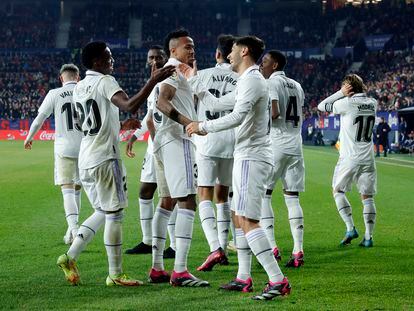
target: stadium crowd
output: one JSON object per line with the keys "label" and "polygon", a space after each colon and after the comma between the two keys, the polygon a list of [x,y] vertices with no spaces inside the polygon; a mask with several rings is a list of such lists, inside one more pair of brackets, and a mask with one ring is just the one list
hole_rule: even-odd
{"label": "stadium crowd", "polygon": [[[70,49],[60,50],[54,49],[59,11],[57,7],[36,4],[29,10],[16,5],[12,8],[6,6],[0,13],[5,29],[0,35],[0,73],[0,118],[14,120],[34,117],[41,102],[48,90],[59,86],[57,70],[63,63],[73,62],[79,64],[79,48],[92,39],[128,38],[130,16],[142,19],[143,47],[161,43],[164,36],[171,28],[182,26],[190,29],[196,44],[198,66],[203,69],[214,65],[214,47],[218,33],[237,33],[239,19],[226,4],[220,6],[210,3],[202,3],[202,10],[193,10],[190,3],[184,7],[174,3],[171,8],[157,9],[135,4],[126,9],[105,4],[99,5],[85,4],[84,10],[77,10],[72,14],[68,45]],[[380,111],[392,111],[414,105],[414,62],[411,50],[406,48],[412,46],[414,35],[414,19],[410,18],[414,11],[414,4],[402,9],[381,6],[366,8],[348,7],[324,14],[316,8],[296,11],[293,15],[282,9],[276,20],[268,11],[252,6],[247,10],[251,23],[251,32],[265,39],[268,48],[322,48],[335,37],[335,26],[340,19],[347,21],[341,37],[336,41],[336,46],[361,44],[364,35],[389,33],[393,35],[386,45],[384,51],[365,53],[363,64],[358,73],[366,80],[370,95],[378,99]],[[302,84],[306,95],[304,114],[305,118],[318,116],[317,104],[326,96],[339,88],[341,79],[349,69],[352,62],[351,58],[340,59],[326,56],[324,60],[289,58],[286,70],[290,76]],[[115,77],[123,88],[130,94],[136,93],[149,76],[149,68],[145,68],[146,50],[132,48],[127,50],[113,50],[115,61]],[[190,15],[166,14],[168,10],[184,10],[198,12]],[[18,22],[23,18],[34,27],[26,28]],[[138,111],[138,117],[145,115],[145,108]],[[394,52],[401,48],[406,52]],[[38,50],[24,48],[44,48]]]}

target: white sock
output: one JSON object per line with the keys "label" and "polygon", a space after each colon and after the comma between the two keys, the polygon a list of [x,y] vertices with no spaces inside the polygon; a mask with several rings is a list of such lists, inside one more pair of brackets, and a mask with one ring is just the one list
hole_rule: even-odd
{"label": "white sock", "polygon": [[244,233],[241,228],[235,228],[236,235],[235,235],[234,239],[237,244],[237,248],[238,266],[237,278],[243,280],[247,280],[251,275],[251,269],[252,253]]}
{"label": "white sock", "polygon": [[176,240],[176,256],[174,266],[174,272],[183,272],[187,270],[187,259],[191,243],[193,230],[193,225],[194,221],[195,213],[194,211],[188,209],[178,208],[177,214],[176,225],[176,230],[175,234]]}
{"label": "white sock", "polygon": [[73,189],[62,189],[63,200],[64,202],[64,207],[66,219],[69,229],[77,228],[78,226],[78,211],[75,196],[75,190]]}
{"label": "white sock", "polygon": [[163,253],[165,248],[165,244],[167,235],[167,225],[172,211],[169,211],[158,206],[154,214],[152,225],[152,230],[153,234],[152,239],[152,267],[159,271],[164,270]]}
{"label": "white sock", "polygon": [[217,228],[219,243],[221,247],[225,252],[227,248],[228,239],[229,235],[230,220],[231,218],[230,206],[228,202],[224,202],[226,203],[218,203],[216,204],[217,210]]}
{"label": "white sock", "polygon": [[352,231],[354,227],[354,222],[352,216],[352,209],[350,204],[347,198],[344,193],[343,193],[338,192],[334,194],[334,197],[338,212],[345,223],[346,225],[347,231]]}
{"label": "white sock", "polygon": [[109,270],[109,275],[113,276],[118,275],[122,273],[122,226],[123,212],[122,210],[115,213],[106,214],[105,217],[104,242],[108,258]]}
{"label": "white sock", "polygon": [[270,282],[281,282],[284,277],[273,254],[270,244],[263,229],[259,227],[259,228],[254,229],[245,234],[248,244],[258,260],[268,275]]}
{"label": "white sock", "polygon": [[264,230],[268,239],[272,249],[276,248],[277,247],[275,239],[274,230],[274,214],[271,203],[271,195],[266,194],[263,199],[262,201],[261,212],[260,225]]}
{"label": "white sock", "polygon": [[288,210],[288,214],[291,232],[293,237],[294,245],[292,253],[296,254],[301,251],[303,251],[303,238],[304,226],[303,211],[300,205],[299,197],[295,195],[284,195],[286,205]]}
{"label": "white sock", "polygon": [[232,218],[230,218],[230,227],[232,234],[232,240],[234,244],[235,247],[237,248],[236,230],[235,226],[233,222]]}
{"label": "white sock", "polygon": [[78,230],[77,235],[73,241],[67,253],[68,256],[76,260],[77,260],[79,256],[88,244],[93,238],[97,232],[105,222],[105,214],[101,211],[95,211],[92,215],[87,218],[80,226]]}
{"label": "white sock", "polygon": [[170,242],[170,247],[174,250],[176,250],[175,231],[176,219],[177,218],[178,204],[176,204],[173,211],[172,212],[168,222],[168,234]]}
{"label": "white sock", "polygon": [[207,240],[210,247],[210,252],[217,250],[220,246],[218,236],[216,222],[216,217],[214,211],[213,205],[211,201],[206,200],[199,203],[199,214],[202,227]]}
{"label": "white sock", "polygon": [[373,198],[368,198],[364,200],[362,200],[362,202],[364,207],[363,209],[363,213],[364,221],[366,229],[364,238],[367,240],[371,239],[372,237],[376,219],[376,207]]}
{"label": "white sock", "polygon": [[153,199],[146,200],[144,199],[139,199],[140,221],[142,233],[143,237],[142,240],[144,244],[151,245],[152,241],[152,223],[154,212],[154,204]]}
{"label": "white sock", "polygon": [[75,197],[77,208],[78,213],[78,217],[77,222],[79,222],[79,216],[81,209],[81,197],[82,191],[80,190],[75,190]]}

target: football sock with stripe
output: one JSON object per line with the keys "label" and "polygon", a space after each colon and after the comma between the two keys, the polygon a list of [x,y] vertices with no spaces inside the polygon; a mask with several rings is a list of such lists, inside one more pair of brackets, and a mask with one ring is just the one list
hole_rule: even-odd
{"label": "football sock with stripe", "polygon": [[176,248],[175,233],[176,217],[177,219],[178,204],[176,204],[170,216],[168,223],[168,234],[170,241],[170,247],[175,250]]}
{"label": "football sock with stripe", "polygon": [[346,225],[347,231],[352,231],[354,227],[354,223],[352,215],[352,209],[350,204],[347,198],[344,193],[342,193],[338,192],[334,194],[334,197],[338,212]]}
{"label": "football sock with stripe", "polygon": [[376,218],[376,207],[373,198],[368,198],[364,200],[362,200],[363,206],[363,214],[365,226],[366,229],[364,239],[369,240],[372,236],[375,224]]}
{"label": "football sock with stripe", "polygon": [[207,200],[199,202],[199,215],[203,230],[207,240],[210,247],[210,251],[212,252],[216,250],[220,247],[217,230],[216,222],[216,218],[214,210],[212,201]]}
{"label": "football sock with stripe", "polygon": [[222,249],[225,251],[227,247],[229,232],[231,214],[230,213],[230,207],[229,202],[224,202],[226,203],[218,203],[216,204],[217,210],[217,228],[219,243]]}
{"label": "football sock with stripe", "polygon": [[288,211],[288,215],[290,226],[291,232],[293,239],[294,243],[294,247],[292,253],[298,253],[299,251],[303,251],[303,238],[304,226],[303,211],[300,205],[299,197],[295,195],[284,195],[285,201]]}
{"label": "football sock with stripe", "polygon": [[272,249],[276,248],[277,247],[275,239],[274,228],[274,214],[271,203],[271,195],[266,194],[262,201],[261,213],[260,226],[263,228],[268,239]]}
{"label": "football sock with stripe", "polygon": [[176,239],[176,256],[174,264],[174,271],[179,273],[187,270],[187,259],[189,251],[191,244],[193,230],[193,226],[195,214],[195,211],[187,209],[178,208],[177,214],[175,235]]}
{"label": "football sock with stripe", "polygon": [[113,276],[118,275],[122,273],[122,228],[123,210],[113,213],[109,213],[105,215],[104,242],[107,254],[109,267],[109,275]]}
{"label": "football sock with stripe", "polygon": [[237,278],[243,280],[247,280],[251,275],[251,269],[252,253],[244,233],[241,228],[235,228],[236,235],[234,239],[237,244],[237,249],[238,267]]}
{"label": "football sock with stripe", "polygon": [[80,226],[77,235],[71,245],[67,253],[68,256],[76,260],[77,260],[79,256],[93,238],[98,230],[100,229],[105,222],[105,214],[101,211],[95,211],[92,215],[87,218]]}
{"label": "football sock with stripe", "polygon": [[280,269],[274,256],[268,240],[263,229],[259,227],[254,229],[250,231],[245,234],[248,244],[258,260],[268,275],[270,282],[281,282],[284,278],[283,274]]}
{"label": "football sock with stripe", "polygon": [[139,215],[142,233],[143,237],[142,239],[143,243],[148,244],[146,245],[151,245],[152,241],[152,223],[154,211],[154,203],[153,199],[146,200],[144,199],[139,199],[139,207],[140,215]]}
{"label": "football sock with stripe", "polygon": [[78,224],[78,210],[76,202],[75,194],[75,190],[73,189],[62,189],[63,200],[66,219],[68,226],[70,229],[77,228]]}
{"label": "football sock with stripe", "polygon": [[159,271],[164,270],[163,254],[165,246],[167,234],[167,225],[172,212],[160,207],[157,207],[156,212],[155,210],[152,226],[152,231],[153,235],[152,238],[152,266],[154,269]]}

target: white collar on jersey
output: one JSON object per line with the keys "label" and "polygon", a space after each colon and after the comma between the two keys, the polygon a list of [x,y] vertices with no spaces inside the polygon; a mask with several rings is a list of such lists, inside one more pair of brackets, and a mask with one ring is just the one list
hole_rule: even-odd
{"label": "white collar on jersey", "polygon": [[282,75],[285,76],[285,72],[283,71],[277,71],[273,72],[269,78],[269,79],[273,77],[278,75]]}
{"label": "white collar on jersey", "polygon": [[99,76],[103,75],[102,73],[92,70],[87,70],[86,73],[87,76]]}
{"label": "white collar on jersey", "polygon": [[231,70],[231,64],[223,62],[224,63],[217,63],[215,67],[218,67],[219,68]]}
{"label": "white collar on jersey", "polygon": [[255,64],[256,65],[253,65],[247,68],[239,78],[240,79],[241,79],[247,75],[249,73],[254,70],[259,70],[259,66]]}
{"label": "white collar on jersey", "polygon": [[357,93],[351,96],[352,97],[366,97],[366,93]]}
{"label": "white collar on jersey", "polygon": [[183,62],[181,62],[175,58],[171,57],[170,57],[167,63],[167,64],[175,66],[179,65]]}
{"label": "white collar on jersey", "polygon": [[77,82],[75,81],[69,81],[65,82],[61,85],[64,86],[70,84],[77,84]]}

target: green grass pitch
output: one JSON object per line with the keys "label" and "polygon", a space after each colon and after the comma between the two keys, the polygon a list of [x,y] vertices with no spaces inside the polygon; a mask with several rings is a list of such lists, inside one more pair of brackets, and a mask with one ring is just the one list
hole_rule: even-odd
{"label": "green grass pitch", "polygon": [[[147,285],[136,288],[106,288],[107,265],[101,230],[78,261],[83,285],[75,287],[69,285],[56,265],[56,258],[67,250],[62,240],[66,228],[60,189],[53,185],[53,146],[51,142],[34,142],[32,151],[24,151],[22,142],[0,142],[0,214],[1,258],[0,281],[0,309],[83,310],[245,310],[249,309],[306,310],[414,310],[414,248],[412,243],[414,236],[414,181],[414,158],[393,156],[377,161],[378,175],[378,194],[375,199],[378,213],[373,249],[358,248],[359,238],[351,247],[339,248],[338,244],[343,236],[345,228],[336,210],[331,194],[331,178],[338,155],[335,149],[305,147],[306,177],[306,192],[300,197],[305,217],[305,266],[297,270],[282,269],[292,283],[292,294],[288,297],[268,302],[251,301],[248,294],[223,292],[218,290],[219,285],[233,278],[237,269],[236,254],[230,253],[230,266],[217,266],[212,272],[198,273],[194,270],[205,258],[208,253],[208,247],[197,216],[194,228],[193,241],[189,257],[189,270],[212,283],[208,289],[173,288],[168,285]],[[137,204],[139,175],[146,145],[138,142],[135,146],[136,159],[124,159],[128,174],[129,203],[124,222],[124,249],[133,246],[140,239]],[[292,244],[286,210],[279,185],[272,196],[276,219],[276,237],[282,252],[282,264],[288,259]],[[139,256],[124,255],[123,264],[125,272],[144,281],[151,262],[151,255]],[[360,233],[364,232],[361,203],[355,189],[348,196],[353,207],[354,218]],[[253,260],[252,271],[256,292],[261,291],[266,281],[265,274],[257,263]],[[93,212],[84,194],[81,215],[81,221]],[[167,260],[166,268],[172,270],[173,260]]]}

